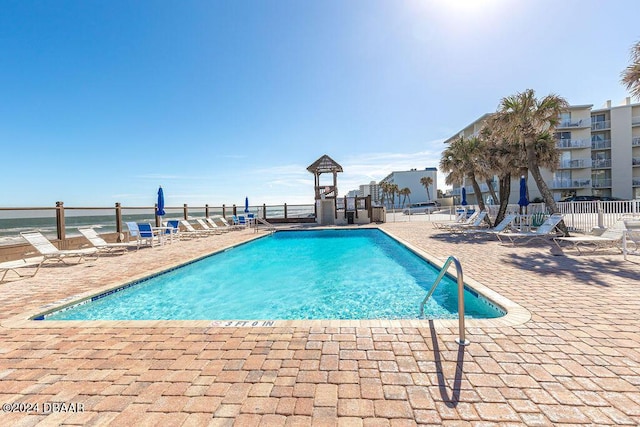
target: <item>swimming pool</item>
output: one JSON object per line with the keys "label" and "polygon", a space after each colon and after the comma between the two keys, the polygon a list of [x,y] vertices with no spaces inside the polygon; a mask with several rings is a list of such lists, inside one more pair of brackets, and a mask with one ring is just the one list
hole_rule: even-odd
{"label": "swimming pool", "polygon": [[[42,320],[208,320],[302,319],[418,319],[421,302],[439,270],[398,242],[377,229],[332,230],[281,231],[209,256],[181,267],[119,288],[36,318]],[[425,308],[426,318],[457,318],[457,290],[455,281],[445,276]],[[504,312],[468,287],[465,292],[465,315],[474,318],[493,318],[503,316]]]}

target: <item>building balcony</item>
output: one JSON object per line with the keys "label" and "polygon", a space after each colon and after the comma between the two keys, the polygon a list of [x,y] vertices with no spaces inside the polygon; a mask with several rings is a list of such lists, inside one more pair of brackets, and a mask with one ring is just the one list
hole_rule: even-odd
{"label": "building balcony", "polygon": [[561,139],[556,141],[556,147],[559,149],[574,149],[589,148],[589,140],[580,139],[580,140]]}
{"label": "building balcony", "polygon": [[598,180],[593,180],[592,185],[593,188],[610,188],[612,185],[612,180],[610,179],[596,179]]}
{"label": "building balcony", "polygon": [[632,160],[632,164],[634,167],[639,166],[640,166],[640,157],[633,157]]}
{"label": "building balcony", "polygon": [[560,122],[557,126],[558,129],[563,128],[585,128],[589,127],[589,120],[587,119],[581,119],[577,120],[571,120]]}
{"label": "building balcony", "polygon": [[585,188],[589,188],[591,184],[591,179],[557,179],[552,181],[551,185],[553,189],[572,189]]}
{"label": "building balcony", "polygon": [[640,178],[633,178],[632,181],[632,186],[635,187],[640,187]]}
{"label": "building balcony", "polygon": [[591,122],[591,130],[594,131],[610,129],[611,125],[611,121],[607,120],[603,121]]}
{"label": "building balcony", "polygon": [[640,137],[636,137],[632,139],[632,146],[640,146]]}
{"label": "building balcony", "polygon": [[558,168],[561,169],[574,169],[587,168],[591,167],[591,159],[572,159],[574,160],[560,161]]}
{"label": "building balcony", "polygon": [[592,162],[592,168],[611,168],[611,159],[593,159]]}
{"label": "building balcony", "polygon": [[632,117],[632,126],[640,126],[640,116],[634,116],[636,117]]}
{"label": "building balcony", "polygon": [[594,149],[610,149],[611,147],[611,140],[606,139],[608,140],[602,140],[592,141],[591,144],[591,148]]}

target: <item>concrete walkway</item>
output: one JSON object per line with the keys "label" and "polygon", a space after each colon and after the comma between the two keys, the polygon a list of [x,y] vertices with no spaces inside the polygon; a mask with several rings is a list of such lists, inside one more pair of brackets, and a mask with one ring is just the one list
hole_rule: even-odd
{"label": "concrete walkway", "polygon": [[0,425],[23,426],[39,425],[206,426],[278,426],[549,425],[640,425],[640,256],[630,256],[626,263],[615,251],[583,256],[559,252],[551,244],[521,247],[501,246],[497,241],[442,234],[426,222],[384,224],[382,228],[442,261],[454,254],[462,261],[466,278],[477,281],[525,308],[530,314],[529,320],[507,326],[489,321],[473,321],[466,334],[472,345],[460,348],[454,341],[458,328],[432,321],[372,322],[335,321],[277,322],[272,327],[222,327],[210,322],[40,322],[24,320],[31,314],[194,258],[255,236],[251,231],[234,232],[86,262],[77,265],[43,267],[36,277],[0,284],[0,402],[4,404]]}

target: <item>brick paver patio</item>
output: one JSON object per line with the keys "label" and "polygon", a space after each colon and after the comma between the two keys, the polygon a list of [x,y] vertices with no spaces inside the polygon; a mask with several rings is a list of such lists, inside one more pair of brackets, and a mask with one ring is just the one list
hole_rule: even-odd
{"label": "brick paver patio", "polygon": [[[559,252],[549,244],[520,247],[501,246],[497,241],[445,235],[423,222],[384,224],[382,228],[441,260],[452,254],[460,258],[466,277],[483,284],[526,309],[531,317],[508,326],[481,320],[470,323],[466,334],[472,345],[460,348],[454,341],[458,329],[445,323],[422,321],[336,321],[276,322],[272,327],[217,327],[208,322],[39,322],[25,320],[27,316],[81,295],[121,283],[255,236],[251,231],[235,232],[67,266],[44,267],[36,277],[0,284],[0,401],[22,411],[0,413],[0,426],[62,425],[183,426],[283,426],[542,425],[640,425],[640,256],[630,256],[628,262],[614,252],[580,256]],[[32,412],[17,403],[39,404]]]}

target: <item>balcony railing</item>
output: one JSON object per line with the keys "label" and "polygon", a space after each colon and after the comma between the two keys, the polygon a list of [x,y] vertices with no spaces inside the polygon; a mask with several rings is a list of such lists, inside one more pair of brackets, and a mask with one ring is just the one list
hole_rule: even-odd
{"label": "balcony railing", "polygon": [[596,179],[598,180],[593,180],[592,187],[595,188],[608,188],[612,186],[612,180],[610,179]]}
{"label": "balcony railing", "polygon": [[588,119],[581,119],[577,120],[566,120],[559,123],[557,127],[560,128],[581,127],[588,127]]}
{"label": "balcony railing", "polygon": [[570,149],[589,148],[589,141],[582,139],[578,140],[568,139],[561,139],[556,141],[556,147],[559,149]]}
{"label": "balcony railing", "polygon": [[595,159],[593,160],[592,161],[592,168],[611,168],[611,159]]}
{"label": "balcony railing", "polygon": [[632,181],[632,186],[635,187],[640,187],[640,179],[635,179],[635,177]]}
{"label": "balcony railing", "polygon": [[640,157],[636,157],[632,158],[632,165],[635,166],[640,166]]}
{"label": "balcony railing", "polygon": [[611,126],[611,122],[610,120],[607,120],[603,121],[592,121],[591,125],[591,129],[594,130],[600,130],[609,129]]}
{"label": "balcony railing", "polygon": [[591,167],[591,159],[575,159],[571,160],[561,161],[559,164],[559,168],[562,169],[571,169],[586,168]]}
{"label": "balcony railing", "polygon": [[608,140],[602,140],[592,141],[591,144],[591,148],[594,149],[606,149],[611,148],[611,140],[606,139]]}
{"label": "balcony railing", "polygon": [[590,179],[557,179],[552,181],[552,188],[557,189],[587,188],[590,187],[591,183]]}
{"label": "balcony railing", "polygon": [[640,137],[636,137],[632,139],[632,146],[640,146]]}
{"label": "balcony railing", "polygon": [[632,126],[636,126],[640,125],[640,116],[634,116],[636,117],[632,117]]}

